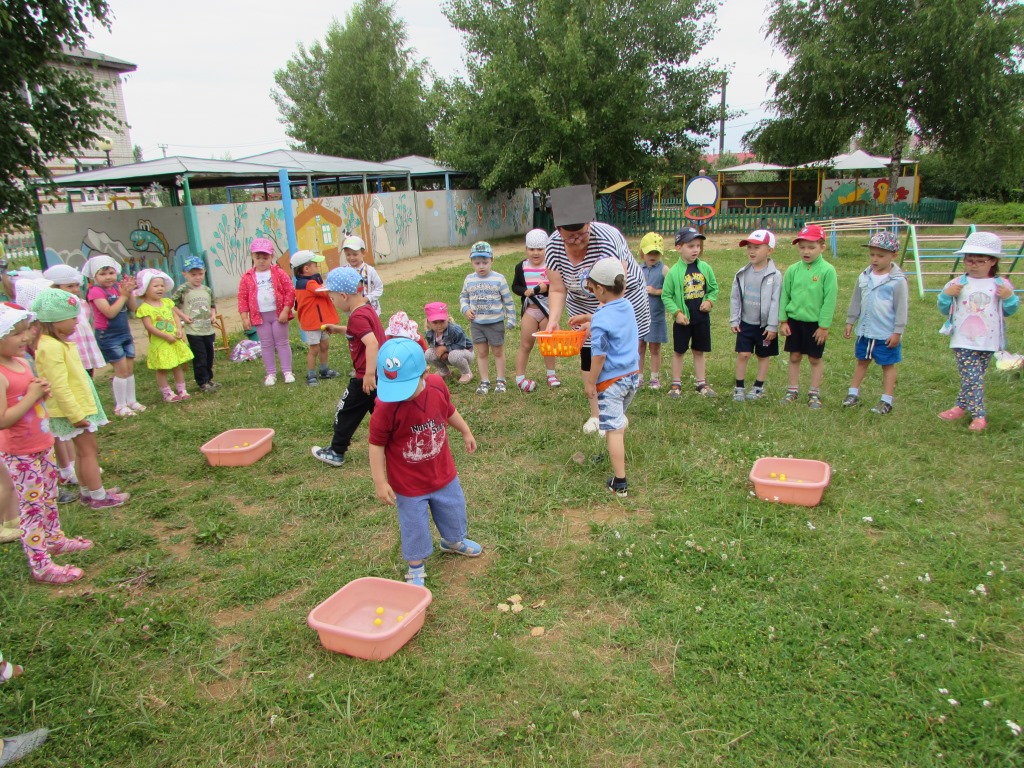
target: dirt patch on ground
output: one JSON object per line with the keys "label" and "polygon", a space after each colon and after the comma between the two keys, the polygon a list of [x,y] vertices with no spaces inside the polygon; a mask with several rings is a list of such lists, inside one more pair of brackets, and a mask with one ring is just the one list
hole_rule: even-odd
{"label": "dirt patch on ground", "polygon": [[[449,599],[462,603],[468,603],[471,594],[474,581],[485,573],[491,562],[497,559],[497,554],[492,551],[486,550],[477,558],[445,556],[445,560],[438,564],[438,578],[443,580],[445,591]],[[433,575],[428,572],[428,580]]]}
{"label": "dirt patch on ground", "polygon": [[609,526],[626,522],[650,522],[652,518],[651,513],[646,510],[639,510],[616,504],[607,504],[583,508],[568,508],[561,511],[563,519],[563,535],[572,540],[579,540],[590,533],[592,525]]}

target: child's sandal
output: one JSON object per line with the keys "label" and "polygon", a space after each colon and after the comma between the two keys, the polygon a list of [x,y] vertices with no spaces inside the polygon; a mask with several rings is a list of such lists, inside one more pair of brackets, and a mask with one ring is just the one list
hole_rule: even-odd
{"label": "child's sandal", "polygon": [[127,406],[121,406],[115,408],[114,412],[116,416],[123,417],[133,417],[137,415],[136,412]]}
{"label": "child's sandal", "polygon": [[51,563],[39,571],[32,571],[32,579],[40,583],[61,584],[67,584],[81,579],[84,573],[80,568],[68,565],[61,566],[54,563]]}
{"label": "child's sandal", "polygon": [[557,376],[553,374],[549,374],[547,377],[547,382],[549,387],[556,388],[561,386],[561,382]]}
{"label": "child's sandal", "polygon": [[168,390],[169,391],[162,392],[162,397],[165,402],[172,403],[177,402],[181,399],[180,396]]}
{"label": "child's sandal", "polygon": [[128,408],[137,413],[145,412],[146,406],[138,402],[133,402],[128,404]]}
{"label": "child's sandal", "polygon": [[518,382],[517,385],[520,390],[525,393],[533,392],[536,388],[536,382],[530,379],[526,378]]}
{"label": "child's sandal", "polygon": [[64,537],[47,542],[47,552],[52,555],[58,555],[88,550],[93,547],[93,542],[82,537],[69,538]]}

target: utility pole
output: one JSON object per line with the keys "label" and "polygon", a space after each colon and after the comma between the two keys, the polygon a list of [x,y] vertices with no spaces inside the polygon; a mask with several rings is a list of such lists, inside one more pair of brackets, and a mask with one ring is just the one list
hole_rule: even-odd
{"label": "utility pole", "polygon": [[725,133],[726,109],[726,92],[728,76],[727,72],[723,70],[722,77],[720,117],[719,157],[719,162],[724,153]]}
{"label": "utility pole", "polygon": [[[158,146],[162,151],[164,159],[165,158],[167,157],[167,150],[169,145],[167,144],[158,144]],[[723,104],[724,106],[724,102],[723,100]]]}

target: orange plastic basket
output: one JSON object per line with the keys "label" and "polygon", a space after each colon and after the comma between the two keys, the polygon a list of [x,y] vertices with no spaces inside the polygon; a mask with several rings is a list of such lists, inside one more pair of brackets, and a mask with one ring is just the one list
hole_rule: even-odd
{"label": "orange plastic basket", "polygon": [[532,334],[537,340],[541,356],[570,357],[579,355],[586,337],[586,330],[556,330],[554,331],[542,331]]}

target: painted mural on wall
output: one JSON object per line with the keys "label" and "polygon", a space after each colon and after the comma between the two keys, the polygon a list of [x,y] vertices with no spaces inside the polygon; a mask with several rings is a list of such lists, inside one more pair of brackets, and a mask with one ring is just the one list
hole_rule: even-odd
{"label": "painted mural on wall", "polygon": [[900,177],[894,195],[889,196],[889,178],[831,179],[825,179],[822,184],[822,201],[831,206],[845,206],[859,204],[869,204],[880,205],[895,202],[917,203],[917,178],[912,177]]}
{"label": "painted mural on wall", "polygon": [[38,219],[44,246],[47,266],[66,264],[79,268],[93,255],[101,253],[109,255],[122,264],[125,272],[133,274],[146,267],[155,267],[173,274],[179,272],[183,260],[191,254],[183,219],[183,209],[163,208],[71,214],[40,215]]}
{"label": "painted mural on wall", "polygon": [[480,240],[493,239],[523,233],[532,225],[533,201],[531,190],[520,189],[510,194],[504,194],[488,199],[479,191],[456,191],[452,193],[452,245],[465,245]]}

